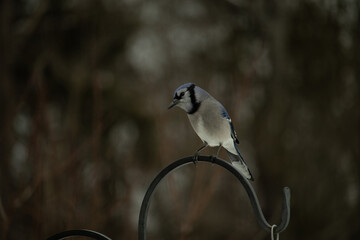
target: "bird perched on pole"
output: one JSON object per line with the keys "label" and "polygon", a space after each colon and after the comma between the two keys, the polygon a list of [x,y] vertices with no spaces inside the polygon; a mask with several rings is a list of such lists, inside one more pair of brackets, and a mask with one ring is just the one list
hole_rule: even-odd
{"label": "bird perched on pole", "polygon": [[213,147],[219,146],[215,157],[217,157],[221,148],[224,147],[233,166],[246,178],[253,181],[253,177],[244,159],[236,146],[239,142],[230,117],[223,105],[214,98],[206,91],[192,83],[185,83],[175,90],[172,103],[169,105],[168,110],[169,109],[175,106],[179,107],[186,112],[193,128],[197,134],[204,143],[204,145],[195,152],[194,159],[196,163],[199,152],[208,146]]}

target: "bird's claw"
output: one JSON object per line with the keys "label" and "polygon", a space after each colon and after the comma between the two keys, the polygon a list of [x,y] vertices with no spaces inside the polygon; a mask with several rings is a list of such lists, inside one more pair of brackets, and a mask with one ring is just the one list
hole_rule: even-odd
{"label": "bird's claw", "polygon": [[210,157],[212,164],[214,164],[217,157],[218,156],[215,156],[211,155]]}
{"label": "bird's claw", "polygon": [[199,155],[196,153],[193,157],[193,162],[195,166],[197,166]]}

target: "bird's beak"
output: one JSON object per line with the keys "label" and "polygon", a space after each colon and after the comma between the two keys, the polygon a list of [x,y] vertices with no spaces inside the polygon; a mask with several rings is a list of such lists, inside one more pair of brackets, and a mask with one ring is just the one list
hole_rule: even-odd
{"label": "bird's beak", "polygon": [[174,99],[170,105],[169,104],[168,109],[170,109],[175,106],[180,102],[178,101],[180,100]]}

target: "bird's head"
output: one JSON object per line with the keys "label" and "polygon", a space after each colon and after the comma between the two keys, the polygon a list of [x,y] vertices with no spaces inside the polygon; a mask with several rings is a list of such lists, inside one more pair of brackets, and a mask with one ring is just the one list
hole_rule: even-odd
{"label": "bird's head", "polygon": [[195,85],[195,84],[191,83],[187,83],[180,86],[180,87],[175,90],[172,103],[169,105],[168,109],[173,108],[171,107],[177,106],[184,110],[189,114],[191,114],[197,111],[200,106],[201,101],[199,101],[199,95],[198,93],[200,88]]}

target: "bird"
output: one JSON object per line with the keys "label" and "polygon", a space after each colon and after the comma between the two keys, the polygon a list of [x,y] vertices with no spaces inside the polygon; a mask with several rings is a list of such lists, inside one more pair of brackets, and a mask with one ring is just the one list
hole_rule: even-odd
{"label": "bird", "polygon": [[197,161],[199,152],[209,146],[212,147],[218,147],[215,158],[217,157],[221,148],[224,147],[232,164],[247,180],[255,181],[249,169],[236,144],[239,144],[239,142],[230,117],[223,105],[213,97],[209,93],[193,83],[186,83],[177,88],[174,93],[172,103],[167,107],[170,109],[176,106],[180,108],[186,112],[192,127],[201,140],[205,144],[194,153],[194,164]]}

